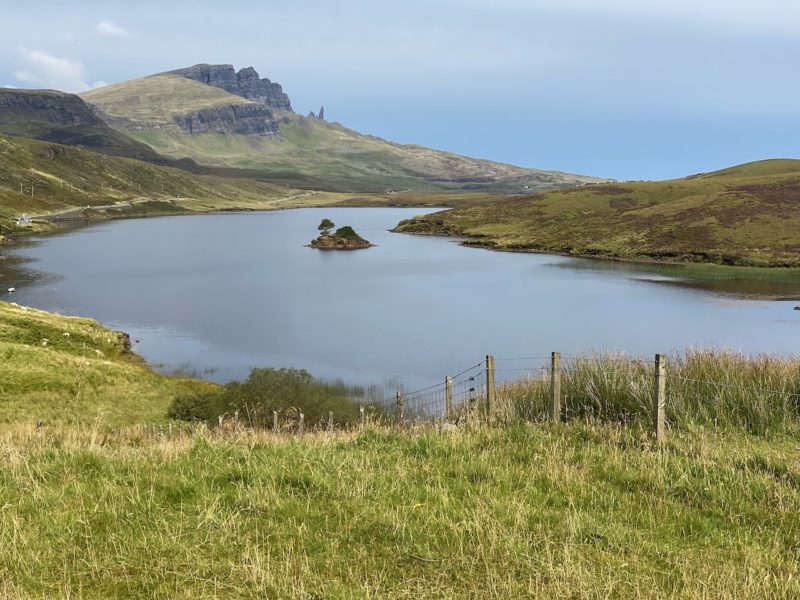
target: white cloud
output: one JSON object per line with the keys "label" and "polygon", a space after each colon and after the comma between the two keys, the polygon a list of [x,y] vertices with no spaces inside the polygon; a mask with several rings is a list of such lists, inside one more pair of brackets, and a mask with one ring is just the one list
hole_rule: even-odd
{"label": "white cloud", "polygon": [[83,91],[91,87],[87,82],[86,69],[82,63],[65,57],[57,57],[43,50],[33,50],[23,46],[17,49],[24,67],[14,74],[18,81],[35,84],[44,87],[70,92],[78,92]]}
{"label": "white cloud", "polygon": [[107,37],[126,38],[132,38],[131,34],[124,28],[111,21],[101,21],[95,25],[94,29],[97,34]]}

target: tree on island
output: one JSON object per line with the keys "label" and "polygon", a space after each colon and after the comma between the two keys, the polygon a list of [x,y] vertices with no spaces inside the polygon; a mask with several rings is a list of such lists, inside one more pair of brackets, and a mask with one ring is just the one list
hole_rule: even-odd
{"label": "tree on island", "polygon": [[347,238],[360,238],[360,237],[351,226],[343,226],[336,231],[334,235],[338,237]]}
{"label": "tree on island", "polygon": [[335,227],[335,223],[329,219],[324,218],[318,227],[318,230],[323,234],[327,234]]}

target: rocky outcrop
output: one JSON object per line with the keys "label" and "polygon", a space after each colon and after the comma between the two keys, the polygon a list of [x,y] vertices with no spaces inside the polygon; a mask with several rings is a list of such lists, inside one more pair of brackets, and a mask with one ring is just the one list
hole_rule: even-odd
{"label": "rocky outcrop", "polygon": [[247,135],[275,136],[279,134],[278,124],[272,112],[266,106],[250,105],[231,105],[212,108],[189,114],[174,117],[175,123],[186,133],[231,133]]}
{"label": "rocky outcrop", "polygon": [[132,139],[113,129],[81,98],[76,95],[50,90],[0,89],[0,133],[57,143],[62,145],[87,147],[111,155],[128,157],[163,164],[164,160],[148,146]]}
{"label": "rocky outcrop", "polygon": [[258,73],[251,67],[244,68],[236,72],[232,65],[218,65],[200,64],[191,67],[170,71],[170,73],[223,89],[228,92],[253,101],[258,102],[272,108],[291,111],[291,104],[288,96],[284,93],[280,84],[272,82],[266,78],[260,78]]}
{"label": "rocky outcrop", "polygon": [[309,247],[322,250],[352,250],[369,248],[375,246],[360,236],[348,225],[339,229],[334,233],[323,233],[316,239],[311,242]]}
{"label": "rocky outcrop", "polygon": [[46,90],[0,89],[0,124],[6,124],[14,126],[22,126],[24,122],[36,121],[65,126],[105,126],[104,122],[97,116],[93,112],[82,99],[75,95]]}

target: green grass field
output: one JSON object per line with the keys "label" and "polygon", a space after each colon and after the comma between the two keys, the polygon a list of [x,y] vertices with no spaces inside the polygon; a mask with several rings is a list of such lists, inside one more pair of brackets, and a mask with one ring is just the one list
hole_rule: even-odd
{"label": "green grass field", "polygon": [[674,435],[663,449],[655,450],[644,433],[635,429],[577,423],[558,428],[520,424],[507,428],[441,434],[423,430],[399,434],[384,430],[296,439],[262,433],[219,436],[205,432],[171,439],[133,434],[109,437],[92,430],[44,429],[40,439],[29,429],[14,428],[0,433],[0,594],[7,598],[494,598],[796,598],[800,592],[800,478],[794,436],[763,438],[701,429]]}
{"label": "green grass field", "polygon": [[726,265],[757,267],[800,267],[800,212],[797,207],[800,194],[800,160],[774,160],[747,164],[717,172],[670,181],[592,185],[516,198],[499,198],[477,205],[436,214],[401,224],[396,230],[411,233],[428,233],[466,236],[469,244],[504,250],[525,250],[633,260],[716,263]]}

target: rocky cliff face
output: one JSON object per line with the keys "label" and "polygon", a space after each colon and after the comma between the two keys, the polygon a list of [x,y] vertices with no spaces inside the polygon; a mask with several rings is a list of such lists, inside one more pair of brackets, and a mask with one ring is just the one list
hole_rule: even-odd
{"label": "rocky cliff face", "polygon": [[232,65],[216,65],[201,64],[190,67],[171,71],[170,73],[223,89],[228,92],[265,105],[272,108],[292,111],[289,97],[282,91],[282,86],[265,78],[260,78],[258,73],[251,67],[244,68],[236,72]]}
{"label": "rocky cliff face", "polygon": [[87,147],[110,155],[130,157],[162,164],[165,160],[148,146],[112,129],[77,95],[49,90],[0,89],[0,133],[68,145]]}
{"label": "rocky cliff face", "polygon": [[277,123],[272,112],[266,106],[248,105],[232,105],[207,109],[194,113],[175,117],[176,124],[186,133],[231,133],[247,135],[277,136],[279,132]]}
{"label": "rocky cliff face", "polygon": [[[23,128],[29,127],[34,124],[43,123],[65,126],[80,126],[105,127],[103,121],[92,112],[85,102],[75,95],[52,91],[8,89],[0,89],[0,124]],[[15,131],[6,131],[10,133],[18,133]]]}

